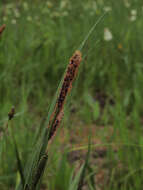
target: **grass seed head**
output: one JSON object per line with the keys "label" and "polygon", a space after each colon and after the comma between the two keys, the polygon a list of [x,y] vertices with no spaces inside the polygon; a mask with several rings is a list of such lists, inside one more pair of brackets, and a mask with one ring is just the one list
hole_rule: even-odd
{"label": "grass seed head", "polygon": [[63,111],[60,111],[53,124],[50,131],[49,136],[49,140],[55,135],[56,131],[60,124],[63,117],[64,113]]}
{"label": "grass seed head", "polygon": [[8,117],[10,121],[14,116],[15,112],[15,107],[12,107],[9,113],[8,112]]}
{"label": "grass seed head", "polygon": [[49,140],[55,135],[56,131],[60,124],[63,117],[63,109],[65,102],[66,98],[72,87],[72,83],[75,78],[78,71],[79,66],[82,59],[81,57],[81,53],[80,51],[76,51],[71,58],[67,67],[67,69],[64,78],[62,86],[58,96],[57,101],[54,112],[52,113],[50,121],[48,126],[50,129],[49,136]]}
{"label": "grass seed head", "polygon": [[80,51],[76,51],[71,58],[69,64],[67,68],[67,72],[66,72],[62,86],[58,100],[57,105],[58,103],[58,109],[61,110],[63,109],[64,103],[65,100],[68,93],[71,89],[72,87],[72,83],[75,78],[78,71],[78,68],[82,59],[81,57],[81,53]]}

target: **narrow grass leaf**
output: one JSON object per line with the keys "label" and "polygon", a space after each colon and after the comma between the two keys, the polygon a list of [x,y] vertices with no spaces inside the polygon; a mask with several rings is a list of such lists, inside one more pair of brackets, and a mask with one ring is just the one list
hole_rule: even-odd
{"label": "narrow grass leaf", "polygon": [[17,145],[15,140],[14,138],[14,143],[15,153],[17,161],[18,170],[20,174],[22,186],[24,187],[25,182],[24,173],[21,160],[20,157]]}
{"label": "narrow grass leaf", "polygon": [[91,151],[90,146],[90,136],[89,138],[88,151],[86,155],[85,162],[81,175],[80,180],[78,186],[78,190],[81,190],[83,185],[83,182],[85,177],[85,173],[88,166],[88,162],[90,154],[90,149]]}
{"label": "narrow grass leaf", "polygon": [[32,180],[32,184],[30,189],[33,190],[35,190],[38,183],[39,183],[40,179],[44,172],[45,167],[48,159],[48,154],[47,156],[46,154],[42,156],[39,162],[35,172]]}
{"label": "narrow grass leaf", "polygon": [[85,164],[83,164],[78,172],[75,177],[73,181],[72,179],[69,186],[69,189],[67,190],[78,190],[78,186],[80,181],[80,178],[82,174],[84,167]]}
{"label": "narrow grass leaf", "polygon": [[92,27],[89,31],[85,38],[79,47],[80,52],[81,51],[87,41],[95,29],[96,27],[104,17],[107,13],[106,11],[104,14],[99,17],[99,18]]}

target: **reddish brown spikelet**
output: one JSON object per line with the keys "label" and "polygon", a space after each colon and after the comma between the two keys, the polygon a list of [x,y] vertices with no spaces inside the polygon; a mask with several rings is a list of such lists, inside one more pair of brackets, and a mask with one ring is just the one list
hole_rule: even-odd
{"label": "reddish brown spikelet", "polygon": [[57,103],[58,109],[62,109],[64,104],[64,102],[68,93],[70,90],[71,89],[73,80],[74,80],[78,70],[80,63],[82,59],[81,57],[81,53],[80,51],[76,51],[71,58],[69,64],[67,68],[67,71],[64,78],[64,82],[63,82],[61,90],[59,96]]}
{"label": "reddish brown spikelet", "polygon": [[81,53],[80,51],[76,51],[71,58],[69,63],[67,67],[67,70],[65,74],[64,79],[59,95],[57,99],[57,101],[54,112],[52,113],[48,127],[50,128],[49,136],[49,140],[53,137],[57,129],[58,128],[63,117],[63,108],[67,95],[70,91],[72,87],[72,83],[75,78],[78,71],[79,66],[82,59],[81,57]]}
{"label": "reddish brown spikelet", "polygon": [[8,117],[10,121],[14,116],[15,112],[15,107],[12,107],[9,113],[8,112]]}
{"label": "reddish brown spikelet", "polygon": [[60,124],[64,114],[63,111],[60,111],[53,124],[50,131],[49,136],[49,140],[53,137],[55,133],[57,128],[58,128]]}
{"label": "reddish brown spikelet", "polygon": [[0,28],[0,36],[4,30],[6,26],[4,23]]}

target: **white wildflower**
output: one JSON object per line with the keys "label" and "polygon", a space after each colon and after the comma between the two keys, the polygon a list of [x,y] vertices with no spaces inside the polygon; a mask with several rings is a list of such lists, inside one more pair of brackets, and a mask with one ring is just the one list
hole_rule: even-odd
{"label": "white wildflower", "polygon": [[67,7],[67,1],[63,0],[62,0],[60,4],[60,8],[63,9]]}
{"label": "white wildflower", "polygon": [[130,6],[130,4],[128,0],[124,0],[125,7],[129,8]]}
{"label": "white wildflower", "polygon": [[53,6],[53,4],[51,2],[47,1],[46,3],[48,8],[52,8]]}
{"label": "white wildflower", "polygon": [[23,5],[24,10],[27,11],[29,9],[28,4],[27,2],[24,2]]}
{"label": "white wildflower", "polygon": [[137,10],[133,9],[131,11],[131,15],[132,15],[136,16],[137,14]]}
{"label": "white wildflower", "polygon": [[113,9],[111,7],[107,6],[103,8],[105,12],[109,12]]}
{"label": "white wildflower", "polygon": [[137,17],[137,10],[133,9],[131,11],[131,15],[129,19],[131,22],[135,21]]}
{"label": "white wildflower", "polygon": [[18,18],[20,17],[20,13],[18,9],[15,9],[14,12],[15,17]]}
{"label": "white wildflower", "polygon": [[8,20],[6,16],[4,16],[3,19],[4,22]]}
{"label": "white wildflower", "polygon": [[13,19],[12,18],[11,23],[15,25],[17,21],[15,20],[17,19]]}
{"label": "white wildflower", "polygon": [[30,16],[28,16],[27,18],[27,22],[28,20],[29,22],[32,21],[32,17]]}
{"label": "white wildflower", "polygon": [[109,41],[112,40],[113,37],[111,32],[108,28],[104,28],[104,39],[105,41]]}
{"label": "white wildflower", "polygon": [[130,15],[132,16],[128,19],[132,22],[136,20],[136,15]]}

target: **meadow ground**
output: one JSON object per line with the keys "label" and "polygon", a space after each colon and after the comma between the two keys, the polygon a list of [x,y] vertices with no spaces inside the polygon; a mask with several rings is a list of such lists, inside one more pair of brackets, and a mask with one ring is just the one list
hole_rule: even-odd
{"label": "meadow ground", "polygon": [[[0,26],[6,23],[6,29],[0,37],[0,154],[0,189],[4,190],[17,189],[20,181],[20,175],[18,170],[17,157],[15,154],[15,146],[12,138],[13,134],[18,148],[20,159],[24,169],[27,162],[29,155],[35,147],[36,141],[44,122],[47,118],[48,110],[60,81],[71,56],[74,52],[81,44],[86,37],[90,29],[104,12],[108,12],[97,26],[87,41],[82,50],[83,59],[76,80],[74,81],[72,90],[66,102],[63,121],[50,147],[50,151],[47,165],[43,176],[41,189],[52,190],[73,190],[69,184],[74,168],[74,176],[78,173],[80,167],[84,162],[88,148],[88,138],[91,134],[91,150],[82,188],[84,190],[141,190],[143,183],[143,108],[142,100],[143,94],[143,36],[142,38],[143,24],[142,20],[143,14],[143,4],[141,0],[122,0],[118,1],[112,0],[87,0],[77,1],[79,0],[42,1],[36,0],[32,2],[24,0],[22,1],[6,1],[2,0],[0,3]],[[13,105],[15,107],[16,115],[10,123],[7,132],[3,133],[6,126],[8,113]]]}

